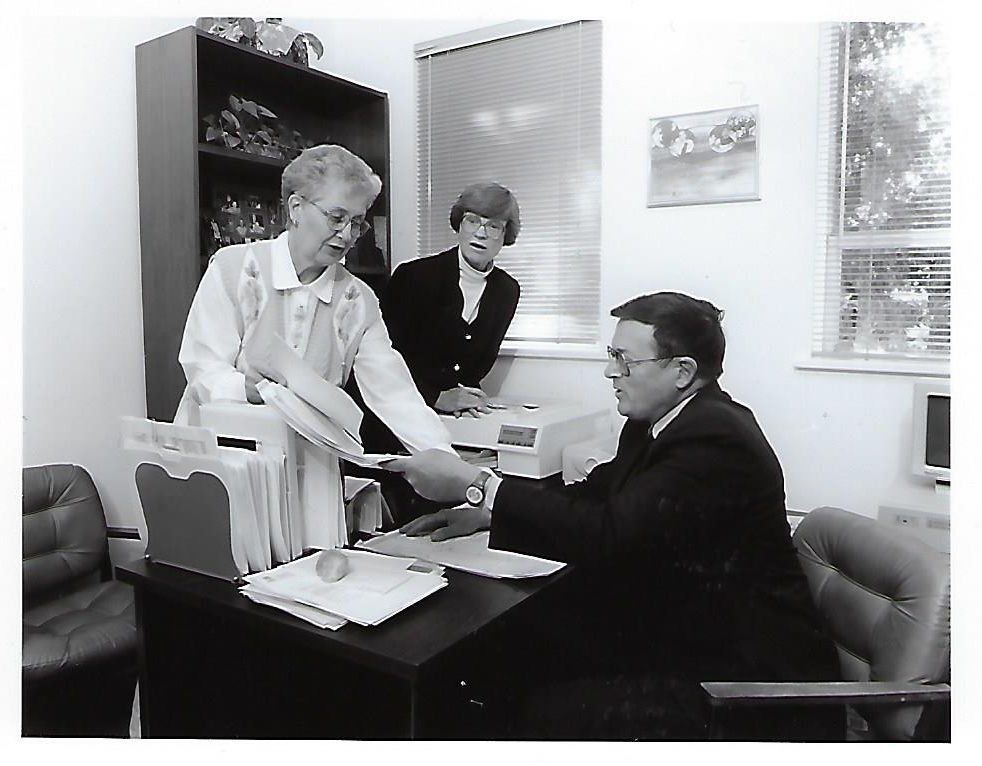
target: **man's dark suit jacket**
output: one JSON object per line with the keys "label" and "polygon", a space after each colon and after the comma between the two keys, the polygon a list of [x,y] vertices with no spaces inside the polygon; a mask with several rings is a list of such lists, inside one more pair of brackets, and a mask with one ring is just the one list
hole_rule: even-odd
{"label": "man's dark suit jacket", "polygon": [[[561,713],[571,737],[684,737],[701,736],[699,680],[811,680],[839,678],[834,646],[823,632],[789,536],[781,466],[750,410],[734,401],[714,382],[701,389],[653,441],[649,423],[629,420],[623,428],[614,460],[595,469],[584,482],[551,491],[506,478],[497,492],[492,513],[490,546],[575,563],[574,580],[552,610],[535,617],[544,654],[554,653],[553,676],[561,691],[535,703],[538,708],[573,706]],[[634,718],[635,727],[619,728],[617,717]]]}
{"label": "man's dark suit jacket", "polygon": [[383,317],[394,347],[402,354],[425,401],[432,407],[441,391],[452,389],[458,385],[477,386],[490,370],[498,354],[499,348],[516,310],[520,292],[518,282],[497,266],[488,275],[477,316],[469,324],[462,319],[463,297],[459,285],[458,247],[454,247],[439,254],[402,263],[394,272],[384,291],[381,302]]}

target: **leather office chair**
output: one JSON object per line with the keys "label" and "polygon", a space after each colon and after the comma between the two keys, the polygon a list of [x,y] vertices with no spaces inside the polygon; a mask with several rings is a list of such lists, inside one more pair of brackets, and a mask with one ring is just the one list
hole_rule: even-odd
{"label": "leather office chair", "polygon": [[111,579],[106,525],[102,504],[92,479],[82,467],[71,465],[47,465],[23,469],[23,590],[22,729],[24,736],[126,736],[137,671],[135,616],[132,587]]}
{"label": "leather office chair", "polygon": [[[850,730],[846,739],[905,741],[920,739],[950,741],[950,656],[950,570],[948,557],[901,530],[839,508],[824,507],[813,510],[798,524],[793,540],[814,600],[837,647],[844,682],[798,683],[755,683],[703,682],[715,721],[725,720],[725,711],[761,705],[792,705],[849,704]],[[719,727],[710,736],[727,738]],[[796,739],[794,732],[787,732],[787,740]]]}

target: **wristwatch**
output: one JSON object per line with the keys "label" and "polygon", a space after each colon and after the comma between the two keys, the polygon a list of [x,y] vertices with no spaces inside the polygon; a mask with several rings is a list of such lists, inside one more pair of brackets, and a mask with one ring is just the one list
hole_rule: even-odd
{"label": "wristwatch", "polygon": [[485,488],[488,481],[493,474],[490,471],[482,470],[478,476],[469,484],[465,491],[465,497],[467,504],[475,507],[479,507],[483,505],[485,498]]}

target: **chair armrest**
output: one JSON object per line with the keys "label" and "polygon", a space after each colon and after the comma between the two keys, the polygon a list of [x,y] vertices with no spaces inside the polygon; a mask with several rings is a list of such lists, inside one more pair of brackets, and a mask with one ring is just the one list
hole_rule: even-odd
{"label": "chair armrest", "polygon": [[916,703],[950,699],[950,686],[946,684],[927,684],[908,682],[871,681],[867,682],[704,682],[700,684],[707,696],[710,705],[715,708],[724,707],[780,705],[863,704]]}

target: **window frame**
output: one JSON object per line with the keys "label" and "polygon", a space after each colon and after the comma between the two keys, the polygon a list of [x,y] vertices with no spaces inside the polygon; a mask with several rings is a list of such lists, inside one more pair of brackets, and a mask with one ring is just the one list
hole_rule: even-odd
{"label": "window frame", "polygon": [[[819,119],[818,132],[816,229],[817,233],[813,293],[813,311],[809,357],[796,361],[794,369],[831,372],[851,372],[932,377],[950,376],[951,350],[950,330],[947,352],[943,354],[863,351],[836,352],[827,348],[829,338],[828,323],[841,328],[839,316],[841,305],[842,253],[851,250],[874,251],[885,248],[948,248],[948,299],[951,299],[952,241],[950,216],[947,227],[847,231],[843,225],[845,202],[848,186],[845,174],[847,143],[844,137],[848,123],[849,27],[853,22],[838,22],[821,25],[819,47]],[[834,54],[833,34],[838,42],[842,62]],[[841,98],[838,104],[832,102],[832,93]]]}

